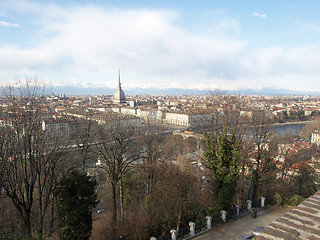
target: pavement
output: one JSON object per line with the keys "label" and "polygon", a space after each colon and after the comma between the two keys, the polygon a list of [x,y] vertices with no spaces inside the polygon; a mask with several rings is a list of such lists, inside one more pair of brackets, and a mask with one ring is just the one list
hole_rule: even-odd
{"label": "pavement", "polygon": [[292,209],[289,207],[267,207],[258,209],[257,214],[257,218],[252,218],[250,212],[246,213],[241,216],[236,220],[232,220],[224,224],[222,224],[200,235],[193,237],[192,240],[231,240],[236,238],[242,235],[248,234],[252,234],[252,230],[256,227],[261,226],[263,227],[268,225],[272,222],[281,217]]}

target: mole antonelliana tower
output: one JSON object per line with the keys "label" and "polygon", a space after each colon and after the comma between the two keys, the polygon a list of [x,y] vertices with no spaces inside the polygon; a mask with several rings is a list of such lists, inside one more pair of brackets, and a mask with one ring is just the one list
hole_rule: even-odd
{"label": "mole antonelliana tower", "polygon": [[119,78],[118,87],[114,95],[113,99],[113,103],[115,104],[119,104],[126,103],[126,98],[124,93],[122,89],[121,90],[120,75],[120,69],[119,72]]}

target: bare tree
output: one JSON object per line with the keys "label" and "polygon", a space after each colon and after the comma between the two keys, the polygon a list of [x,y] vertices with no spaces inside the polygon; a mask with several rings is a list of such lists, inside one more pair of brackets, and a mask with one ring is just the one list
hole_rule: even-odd
{"label": "bare tree", "polygon": [[1,176],[1,182],[6,194],[11,200],[17,210],[19,219],[21,220],[21,230],[24,237],[27,238],[36,237],[43,240],[45,232],[50,232],[45,230],[45,218],[48,216],[49,208],[53,203],[53,192],[57,183],[63,162],[62,159],[64,153],[62,149],[62,141],[47,141],[46,134],[42,129],[42,120],[40,112],[42,104],[40,96],[43,92],[44,88],[36,82],[28,81],[18,88],[10,87],[6,89],[8,94],[6,98],[7,103],[7,107],[1,111],[1,123],[0,146],[1,150],[0,155],[0,160],[2,169]]}
{"label": "bare tree", "polygon": [[120,216],[123,217],[123,190],[122,181],[124,176],[130,169],[135,161],[140,158],[141,149],[137,147],[135,135],[135,126],[125,124],[121,121],[110,121],[103,125],[99,132],[101,140],[101,142],[97,149],[101,159],[104,162],[101,166],[105,171],[111,184],[112,189],[113,209],[113,220],[116,221],[117,219],[117,188],[119,185],[120,203]]}
{"label": "bare tree", "polygon": [[253,202],[253,206],[257,205],[258,198],[262,187],[265,186],[266,181],[266,177],[271,171],[275,164],[272,162],[276,155],[278,150],[277,142],[272,141],[271,133],[268,130],[268,123],[270,123],[270,120],[264,111],[255,111],[252,118],[251,125],[251,133],[248,139],[250,147],[251,145],[250,153],[251,161],[247,162],[247,166],[253,168],[253,173],[251,198]]}
{"label": "bare tree", "polygon": [[85,119],[83,119],[73,118],[72,128],[73,134],[72,138],[74,138],[81,157],[81,168],[83,173],[85,172],[86,166],[87,161],[91,159],[92,157],[92,152],[93,154],[92,148],[96,141],[97,141],[98,129],[97,122],[91,119],[91,115],[87,114]]}
{"label": "bare tree", "polygon": [[219,134],[227,135],[226,134],[238,136],[240,140],[248,125],[244,124],[247,120],[246,115],[242,115],[241,112],[245,105],[242,101],[240,97],[236,95],[228,95],[224,93],[216,91],[207,96],[207,109],[202,111],[196,108],[194,114],[197,114],[199,120],[194,123],[196,127],[210,133],[213,137]]}
{"label": "bare tree", "polygon": [[163,148],[164,140],[165,136],[163,130],[158,128],[159,129],[153,128],[150,124],[146,124],[146,128],[144,130],[144,135],[141,140],[143,148],[142,153],[143,163],[142,167],[143,169],[143,173],[145,176],[145,185],[146,189],[145,194],[146,201],[148,201],[151,196],[152,188],[153,190],[155,172],[158,163],[162,158],[164,154]]}
{"label": "bare tree", "polygon": [[[232,143],[233,153],[237,152],[233,157],[237,156],[236,159],[236,164],[240,174],[239,179],[238,188],[234,189],[235,183],[228,192],[234,192],[237,197],[241,196],[245,184],[246,172],[246,167],[245,163],[249,150],[249,145],[246,143],[250,129],[252,109],[248,109],[246,104],[240,96],[234,95],[228,95],[222,92],[214,92],[207,96],[206,102],[207,108],[203,112],[199,111],[198,120],[196,124],[198,129],[202,129],[204,132],[204,137],[206,141],[206,145],[203,149],[203,153],[199,153],[203,163],[211,170],[211,174],[214,174],[214,165],[212,161],[214,155],[220,152],[223,155],[228,152],[224,150],[221,152],[222,143]],[[214,153],[210,158],[209,156],[209,152]],[[225,155],[223,159],[227,159],[227,155]],[[217,204],[217,198],[213,205]],[[222,180],[220,176],[216,178]],[[216,192],[212,192],[214,197]],[[225,165],[224,168],[229,169]],[[230,169],[234,169],[230,165]],[[215,184],[213,180],[211,184]],[[228,198],[232,198],[231,194]],[[237,178],[235,175],[234,180]],[[215,180],[215,176],[212,176]]]}
{"label": "bare tree", "polygon": [[302,137],[304,137],[306,139],[310,138],[313,131],[315,130],[319,130],[320,128],[320,116],[314,116],[311,120],[311,121],[306,123],[304,127],[303,127],[301,131],[302,133]]}
{"label": "bare tree", "polygon": [[153,210],[148,213],[152,215],[149,222],[150,226],[148,227],[155,226],[161,227],[162,230],[169,230],[174,225],[176,225],[177,229],[191,221],[201,209],[205,208],[202,200],[204,196],[197,176],[193,173],[191,164],[182,155],[178,165],[169,161],[158,161],[155,171],[153,189],[151,193],[150,204]]}

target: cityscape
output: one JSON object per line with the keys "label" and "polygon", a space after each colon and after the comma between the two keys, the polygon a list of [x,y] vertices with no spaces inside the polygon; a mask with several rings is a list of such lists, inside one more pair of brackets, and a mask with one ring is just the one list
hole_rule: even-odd
{"label": "cityscape", "polygon": [[[78,170],[97,183],[92,205],[89,211],[93,225],[87,222],[92,239],[119,239],[123,234],[129,239],[146,239],[152,234],[164,239],[175,239],[170,230],[173,224],[179,224],[175,235],[188,219],[202,217],[189,213],[189,208],[217,214],[211,204],[216,197],[211,193],[214,167],[213,162],[219,159],[209,155],[210,143],[217,147],[224,142],[230,145],[229,153],[219,153],[237,159],[234,163],[237,171],[231,197],[227,202],[228,193],[224,195],[219,207],[229,212],[230,201],[236,200],[238,214],[265,204],[279,204],[276,196],[287,197],[295,205],[316,191],[319,179],[320,163],[318,148],[320,144],[320,97],[312,96],[266,96],[236,95],[216,91],[206,95],[126,95],[122,88],[121,77],[119,72],[118,87],[113,95],[87,96],[73,96],[49,94],[45,87],[41,83],[31,81],[24,83],[19,87],[8,87],[1,99],[2,157],[2,203],[1,207],[3,236],[19,236],[20,228],[7,211],[13,211],[15,205],[8,207],[9,201],[21,201],[17,208],[26,211],[23,202],[33,200],[24,198],[29,195],[16,195],[16,191],[31,191],[26,185],[33,178],[24,178],[23,184],[13,188],[21,176],[33,176],[33,167],[39,171],[39,175],[35,174],[34,179],[42,179],[38,185],[34,185],[33,191],[40,187],[48,190],[47,195],[42,196],[53,200],[41,203],[47,207],[54,206],[53,199],[59,199],[54,190],[61,185],[50,185],[48,179],[41,177],[42,171],[38,164],[45,166],[59,174],[50,176],[61,180]],[[151,214],[157,217],[152,220],[144,221],[145,227],[140,228],[130,223],[126,229],[119,229],[118,224],[123,224],[124,219],[132,221],[129,213],[133,214],[140,204],[144,207],[138,212],[146,217]],[[59,224],[51,217],[52,225],[48,228],[45,222],[50,220],[50,211],[44,210],[43,217],[42,233],[51,234],[50,239],[59,237]],[[170,216],[170,212],[177,208],[182,212],[182,205],[186,215]],[[165,207],[169,216],[156,214],[158,207]],[[150,208],[149,212],[144,212],[146,198],[152,198]],[[210,226],[226,220],[226,215],[217,222],[210,222]],[[275,180],[273,189],[264,184]],[[44,237],[32,232],[31,236],[36,239]],[[69,205],[68,210],[74,215],[74,210]],[[159,221],[167,221],[166,225],[159,225]],[[20,162],[23,155],[27,163]],[[20,164],[28,168],[21,171]],[[69,199],[66,204],[76,204]],[[253,188],[248,184],[254,179]],[[221,183],[223,176],[215,180]],[[139,181],[133,187],[131,181]],[[131,226],[139,233],[131,232]],[[212,151],[219,151],[219,148],[213,147]],[[36,217],[29,213],[30,220]],[[226,182],[229,192],[232,188]],[[38,199],[32,206],[38,206]],[[25,212],[20,218],[27,217]],[[39,198],[36,191],[34,198]],[[255,171],[257,179],[253,178]],[[111,233],[107,229],[114,229]]]}
{"label": "cityscape", "polygon": [[187,239],[202,240],[253,239],[260,240],[281,239],[320,239],[320,108],[319,55],[320,3],[314,0],[305,3],[294,1],[191,1],[151,0],[125,1],[80,1],[0,0],[0,240],[170,240]]}

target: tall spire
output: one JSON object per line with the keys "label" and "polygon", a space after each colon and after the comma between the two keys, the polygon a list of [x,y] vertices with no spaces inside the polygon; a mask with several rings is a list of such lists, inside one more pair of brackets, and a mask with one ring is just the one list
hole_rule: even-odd
{"label": "tall spire", "polygon": [[119,79],[118,88],[121,88],[120,77],[120,68],[119,70]]}
{"label": "tall spire", "polygon": [[122,89],[121,90],[120,74],[120,68],[119,71],[119,76],[118,83],[118,87],[114,95],[113,102],[115,104],[119,104],[126,103],[126,100],[125,95]]}

